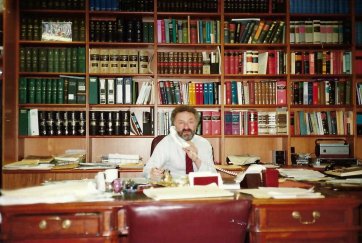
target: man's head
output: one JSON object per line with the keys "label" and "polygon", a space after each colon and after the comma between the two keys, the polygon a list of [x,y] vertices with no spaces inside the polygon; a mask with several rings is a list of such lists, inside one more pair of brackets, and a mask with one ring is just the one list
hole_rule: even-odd
{"label": "man's head", "polygon": [[195,108],[189,106],[183,105],[176,107],[172,112],[171,117],[171,121],[173,125],[174,125],[179,136],[183,138],[184,140],[189,141],[192,139],[196,131],[197,126],[199,122],[199,117],[198,113]]}

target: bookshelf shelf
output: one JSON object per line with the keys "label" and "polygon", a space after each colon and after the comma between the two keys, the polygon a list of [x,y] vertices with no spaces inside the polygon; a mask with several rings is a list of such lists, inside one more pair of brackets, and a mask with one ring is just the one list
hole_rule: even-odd
{"label": "bookshelf shelf", "polygon": [[[12,17],[7,20],[7,52],[15,55],[6,57],[5,62],[9,63],[5,77],[5,109],[13,109],[17,112],[11,115],[12,125],[4,124],[6,132],[4,142],[5,146],[4,163],[16,160],[30,153],[34,146],[49,148],[46,152],[51,153],[54,145],[61,137],[65,141],[61,148],[81,147],[87,150],[87,160],[96,161],[102,153],[118,151],[122,145],[126,151],[136,152],[138,143],[148,148],[154,136],[158,135],[159,115],[170,112],[176,105],[167,104],[168,100],[161,104],[159,83],[170,81],[188,88],[187,84],[214,84],[214,101],[212,105],[204,104],[192,105],[200,112],[211,111],[220,114],[221,128],[221,135],[203,135],[212,143],[215,153],[215,160],[224,163],[229,154],[259,153],[258,148],[265,147],[265,151],[260,152],[263,161],[272,161],[272,150],[285,150],[287,163],[291,165],[290,147],[295,146],[298,153],[314,151],[310,146],[318,138],[348,138],[356,149],[361,143],[361,136],[337,135],[310,135],[306,136],[292,135],[290,131],[288,135],[227,135],[225,129],[225,114],[231,111],[250,111],[274,113],[286,110],[286,123],[288,128],[291,120],[291,113],[296,114],[300,111],[311,112],[333,111],[352,112],[354,118],[357,111],[362,113],[362,106],[355,103],[357,79],[362,79],[362,74],[357,74],[353,68],[353,74],[291,74],[292,52],[351,51],[354,59],[356,50],[362,50],[362,46],[352,39],[344,44],[317,44],[309,43],[297,44],[291,43],[291,21],[300,21],[313,20],[350,22],[351,37],[356,38],[356,22],[362,20],[362,14],[353,14],[354,8],[342,14],[297,13],[288,8],[292,7],[289,0],[255,0],[251,2],[266,4],[265,12],[260,7],[258,12],[243,13],[240,4],[238,12],[231,12],[232,4],[250,2],[241,0],[233,1],[217,0],[217,10],[210,12],[199,10],[195,13],[191,10],[179,12],[174,9],[162,9],[159,4],[174,4],[168,1],[154,0],[152,7],[139,11],[105,11],[93,10],[90,0],[85,0],[84,9],[20,9],[21,4],[29,1],[16,0],[14,4],[9,5],[16,14],[12,16],[6,10],[3,17]],[[19,104],[19,78],[58,78],[58,75],[84,77],[86,84],[86,104]],[[86,115],[87,131],[86,136],[18,136],[19,109],[38,109],[42,111],[84,111]],[[91,135],[89,126],[91,113],[104,112],[118,112],[135,111],[140,118],[144,112],[152,111],[155,119],[153,136],[107,136]],[[24,70],[49,70],[47,69],[20,69],[20,49],[33,47],[40,48],[84,48],[86,69],[65,69],[69,70],[84,70],[84,72],[29,72]],[[36,41],[20,36],[22,16],[27,20],[35,19],[39,16],[52,17],[63,19],[69,16],[74,19],[84,20],[85,40],[70,42]],[[157,30],[158,21],[167,19],[184,20],[210,20],[221,28],[219,43],[206,44],[180,43],[159,43]],[[351,81],[351,105],[293,105],[293,83],[298,81],[307,82],[338,79]],[[226,98],[226,91],[228,83],[236,80],[237,86],[247,81],[259,83],[259,81],[274,82],[280,81],[285,82],[285,104],[264,104],[232,105]],[[132,95],[141,91],[141,83],[153,83],[153,104],[99,104],[94,91],[99,91],[98,86],[90,86],[92,77],[98,85],[100,79],[132,78]],[[257,44],[229,43],[225,36],[225,23],[230,24],[232,19],[256,19],[261,19],[255,26],[259,26],[262,21],[277,25],[282,24],[280,29],[284,36],[278,36],[274,44]],[[93,21],[112,21],[112,29],[119,18],[126,21],[142,19],[142,23],[153,23],[153,34],[148,34],[144,42],[136,42],[134,37],[131,42],[108,42],[95,40],[116,40],[112,36],[96,38],[92,35]],[[107,71],[103,72],[98,69],[91,69],[96,62],[101,66],[101,50],[111,57],[110,50],[127,51],[127,52],[136,50],[139,54],[141,50],[148,53],[148,64],[153,73],[144,74]],[[175,55],[171,58],[179,58],[179,53],[186,53],[196,59],[194,53],[219,54],[219,74],[165,74],[171,70],[166,68],[184,61],[178,60],[165,68],[163,59],[170,51]],[[265,55],[267,51],[267,62],[280,65],[284,61],[282,68],[269,69],[271,65],[267,66],[267,71],[259,73],[277,73],[280,69],[282,74],[255,74],[255,70],[244,71],[235,62],[238,52],[246,53],[248,51],[258,52],[258,65],[265,63]],[[203,73],[187,64],[188,72]],[[39,139],[41,145],[32,145],[29,141]],[[149,151],[142,151],[145,161],[149,156]],[[277,53],[281,59],[280,63],[274,62]],[[279,8],[274,6],[280,2],[284,5]],[[356,4],[358,0],[349,0],[351,4]],[[212,73],[218,73],[214,64]],[[171,71],[181,73],[182,68]],[[98,56],[99,59],[91,59],[92,55]],[[362,153],[354,153],[362,159]],[[232,73],[252,73],[254,74],[231,74]],[[187,23],[191,33],[191,23]],[[278,33],[270,31],[270,36]],[[224,65],[229,63],[229,71]],[[273,42],[274,36],[267,40]],[[203,59],[203,65],[209,60]],[[231,60],[235,65],[231,69]],[[107,33],[106,26],[102,31]],[[250,65],[247,61],[242,65]],[[239,25],[245,30],[246,26]],[[251,40],[256,43],[259,39]],[[104,138],[107,145],[103,145]],[[74,141],[68,144],[68,140]],[[239,39],[234,37],[234,41]]]}

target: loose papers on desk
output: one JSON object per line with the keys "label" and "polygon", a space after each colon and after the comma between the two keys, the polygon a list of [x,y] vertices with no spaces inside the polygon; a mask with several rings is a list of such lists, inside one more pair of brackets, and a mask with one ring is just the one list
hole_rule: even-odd
{"label": "loose papers on desk", "polygon": [[124,164],[128,164],[132,163],[136,164],[140,162],[140,157],[139,155],[127,154],[119,154],[115,153],[117,154],[109,154],[105,156],[102,157],[102,162],[106,162],[108,163],[120,165]]}
{"label": "loose papers on desk", "polygon": [[230,197],[234,196],[234,193],[220,188],[215,184],[211,184],[206,186],[195,186],[191,187],[187,186],[181,187],[175,187],[153,188],[143,190],[144,194],[149,197],[155,200],[159,200],[182,199],[206,198],[219,197]]}
{"label": "loose papers on desk", "polygon": [[238,191],[240,192],[250,194],[254,197],[257,198],[265,198],[286,199],[307,198],[325,198],[322,194],[318,192],[314,192],[313,188],[307,189],[291,187],[260,187],[257,189],[242,189]]}
{"label": "loose papers on desk", "polygon": [[325,176],[325,175],[318,171],[306,169],[278,169],[280,175],[288,178],[292,178],[296,180],[307,180],[312,181],[310,180],[316,181],[324,178]]}
{"label": "loose papers on desk", "polygon": [[24,204],[47,203],[60,203],[82,201],[88,201],[111,200],[111,199],[108,195],[101,192],[96,189],[96,185],[94,180],[71,180],[69,181],[65,181],[55,182],[44,185],[25,188],[13,190],[1,190],[2,196],[0,196],[0,205],[17,205]]}

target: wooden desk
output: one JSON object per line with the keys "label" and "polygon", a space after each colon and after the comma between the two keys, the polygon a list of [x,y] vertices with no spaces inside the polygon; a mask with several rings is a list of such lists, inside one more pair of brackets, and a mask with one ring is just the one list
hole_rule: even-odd
{"label": "wooden desk", "polygon": [[[289,200],[263,199],[253,199],[250,220],[250,242],[348,242],[353,243],[360,242],[358,238],[361,222],[361,213],[360,206],[362,202],[361,191],[337,192],[325,189],[323,193],[328,196],[324,199],[295,199]],[[60,242],[127,242],[124,213],[122,207],[127,204],[135,202],[150,202],[142,193],[135,193],[111,202],[82,203],[46,204],[0,207],[2,219],[1,230],[1,239],[5,242],[12,241],[43,242],[55,239]],[[245,195],[238,194],[235,199],[249,197]]]}

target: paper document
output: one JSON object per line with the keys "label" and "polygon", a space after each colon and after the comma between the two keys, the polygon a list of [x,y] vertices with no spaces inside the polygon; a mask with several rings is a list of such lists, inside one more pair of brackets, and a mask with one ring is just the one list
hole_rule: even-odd
{"label": "paper document", "polygon": [[293,178],[297,180],[318,180],[325,177],[326,176],[322,173],[318,171],[306,169],[278,169],[279,172],[281,176],[287,177],[289,178]]}
{"label": "paper document", "polygon": [[265,198],[286,199],[307,198],[325,198],[322,194],[318,192],[314,192],[313,188],[309,189],[296,188],[292,187],[288,188],[284,187],[283,188],[279,187],[260,187],[257,189],[242,189],[238,191],[240,192],[248,194],[249,194],[256,198]]}
{"label": "paper document", "polygon": [[199,186],[187,187],[189,186],[181,187],[174,187],[158,188],[154,188],[146,189],[143,191],[145,195],[151,198],[156,200],[179,199],[207,198],[216,197],[230,197],[234,196],[234,193],[226,190],[221,189],[215,184],[204,186]]}

